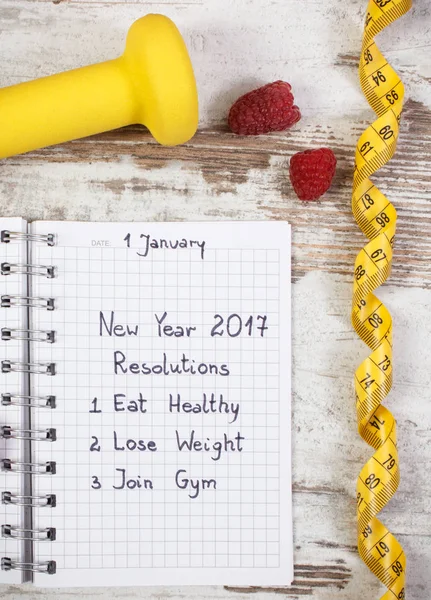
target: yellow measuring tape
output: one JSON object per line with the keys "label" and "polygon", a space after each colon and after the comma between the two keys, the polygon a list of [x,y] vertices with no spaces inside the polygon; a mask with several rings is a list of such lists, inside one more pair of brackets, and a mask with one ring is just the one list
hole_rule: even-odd
{"label": "yellow measuring tape", "polygon": [[390,390],[392,383],[392,323],[390,313],[372,292],[386,280],[390,272],[397,216],[395,208],[370,180],[370,176],[389,161],[395,152],[405,89],[400,79],[375,45],[374,36],[410,9],[412,0],[369,0],[359,70],[361,86],[366,98],[378,117],[362,134],[357,144],[352,203],[352,209],[359,227],[370,240],[358,255],[355,263],[352,320],[355,330],[372,351],[355,372],[356,401],[359,433],[376,451],[361,471],[357,485],[358,547],[362,560],[388,589],[381,600],[405,599],[406,559],[403,550],[396,538],[376,517],[396,491],[399,483],[399,470],[395,418],[381,403]]}

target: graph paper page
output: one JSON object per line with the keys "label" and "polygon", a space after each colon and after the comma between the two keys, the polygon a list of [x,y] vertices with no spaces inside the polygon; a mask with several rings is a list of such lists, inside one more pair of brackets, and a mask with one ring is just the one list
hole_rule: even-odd
{"label": "graph paper page", "polygon": [[33,243],[33,262],[56,267],[56,278],[34,278],[34,294],[55,298],[55,310],[33,312],[34,328],[56,331],[56,342],[33,344],[33,360],[56,363],[56,376],[36,375],[32,383],[38,394],[55,395],[57,408],[34,411],[36,428],[55,427],[58,441],[38,443],[34,457],[38,462],[56,461],[57,474],[35,480],[36,494],[56,494],[57,507],[38,511],[36,527],[56,527],[56,541],[35,544],[36,560],[56,560],[57,575],[35,575],[35,583],[42,586],[163,585],[289,585],[293,579],[291,505],[290,358],[290,226],[286,223],[57,223],[39,222],[32,225],[32,233],[56,233],[56,246]]}

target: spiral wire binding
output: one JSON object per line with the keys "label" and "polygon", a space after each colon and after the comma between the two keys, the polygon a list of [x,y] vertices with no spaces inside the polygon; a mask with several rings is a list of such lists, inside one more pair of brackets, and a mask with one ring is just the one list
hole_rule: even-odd
{"label": "spiral wire binding", "polygon": [[28,296],[12,295],[2,295],[0,301],[0,306],[3,308],[9,308],[15,306],[19,307],[36,308],[44,308],[49,311],[55,310],[55,302],[53,298],[33,297]]}
{"label": "spiral wire binding", "polygon": [[9,328],[5,327],[1,329],[1,337],[2,341],[19,340],[41,342],[55,343],[55,331],[49,330],[51,331],[35,330],[25,329]]}
{"label": "spiral wire binding", "polygon": [[20,372],[30,374],[44,374],[54,376],[56,372],[56,367],[55,363],[38,363],[20,362],[16,362],[8,360],[1,360],[1,373]]}
{"label": "spiral wire binding", "polygon": [[15,263],[3,262],[0,267],[2,275],[21,274],[32,276],[41,276],[46,278],[51,279],[55,277],[55,268],[54,266],[27,264],[29,263]]}
{"label": "spiral wire binding", "polygon": [[7,524],[3,524],[1,527],[1,531],[2,537],[21,540],[36,541],[55,541],[56,537],[56,529],[51,527],[40,529],[31,529],[14,526]]}
{"label": "spiral wire binding", "polygon": [[12,406],[10,405],[19,406],[39,408],[48,408],[52,409],[56,408],[56,397],[52,395],[42,396],[38,396],[16,395],[8,393],[2,393],[1,396],[1,404],[4,406]]}
{"label": "spiral wire binding", "polygon": [[55,475],[56,473],[56,461],[48,461],[44,463],[33,463],[18,461],[13,461],[7,458],[0,459],[1,470],[9,472],[25,474],[38,475],[46,474]]}
{"label": "spiral wire binding", "polygon": [[33,242],[38,242],[45,243],[49,246],[55,246],[55,234],[34,234],[19,232],[15,232],[7,230],[2,230],[0,236],[0,241],[3,243],[8,243],[14,240],[20,241]]}
{"label": "spiral wire binding", "polygon": [[2,504],[11,504],[19,506],[36,507],[56,507],[56,494],[51,494],[38,496],[30,495],[32,496],[14,494],[9,491],[5,491],[1,493]]}
{"label": "spiral wire binding", "polygon": [[3,557],[1,560],[1,569],[7,571],[11,570],[30,571],[36,573],[56,574],[56,562],[51,560],[41,563],[30,563],[15,561],[8,557]]}
{"label": "spiral wire binding", "polygon": [[397,491],[400,476],[397,446],[396,422],[390,411],[381,404],[392,387],[392,319],[387,309],[372,292],[385,282],[390,273],[397,216],[395,208],[369,178],[389,161],[395,152],[404,97],[404,87],[399,77],[378,49],[374,37],[382,30],[407,12],[412,4],[412,0],[369,0],[359,68],[361,87],[370,105],[378,117],[360,136],[356,150],[352,205],[352,211],[359,226],[369,241],[356,257],[355,268],[352,313],[352,323],[359,337],[368,345],[372,352],[357,369],[355,375],[356,404],[359,434],[376,451],[362,469],[357,482],[358,551],[363,561],[387,588],[381,600],[405,599],[405,582],[406,558],[402,547],[395,537],[377,517],[379,513]]}
{"label": "spiral wire binding", "polygon": [[[1,494],[2,504],[20,506],[28,509],[48,507],[56,508],[56,494],[38,495],[21,494],[3,490]],[[52,527],[41,529],[33,529],[4,524],[0,527],[2,537],[33,542],[56,540],[56,529]],[[42,463],[15,461],[3,457],[0,461],[1,471],[31,475],[56,474],[56,464],[53,460]],[[3,425],[0,429],[0,437],[6,440],[12,438],[32,442],[55,442],[57,438],[56,429],[52,428],[42,429],[18,429]],[[56,396],[42,396],[22,395],[5,392],[1,394],[1,405],[6,406],[18,406],[41,409],[43,408],[56,409]],[[21,340],[25,342],[55,343],[56,339],[55,331],[32,330],[3,327],[1,331],[1,341]],[[1,295],[0,308],[20,307],[44,309],[50,311],[55,310],[55,302],[53,298],[13,295]],[[29,374],[45,374],[54,377],[56,370],[55,363],[38,363],[1,360],[1,373],[19,372]],[[56,561],[52,560],[38,563],[33,562],[17,561],[10,557],[1,557],[1,569],[6,571],[13,570],[37,573],[56,574]],[[55,267],[51,266],[3,262],[0,266],[1,275],[21,274],[30,276],[55,277]],[[3,230],[0,234],[0,242],[5,243],[20,241],[45,243],[49,246],[55,246],[55,234],[32,234]]]}
{"label": "spiral wire binding", "polygon": [[15,429],[8,426],[2,426],[0,429],[0,436],[5,439],[19,439],[29,441],[47,441],[54,442],[57,438],[56,433],[56,429],[52,428],[42,429],[38,430],[32,429]]}

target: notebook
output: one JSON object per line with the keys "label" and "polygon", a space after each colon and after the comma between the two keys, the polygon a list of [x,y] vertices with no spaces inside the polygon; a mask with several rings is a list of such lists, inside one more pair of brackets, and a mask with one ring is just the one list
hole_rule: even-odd
{"label": "notebook", "polygon": [[0,218],[1,310],[1,535],[0,539],[1,583],[33,582],[42,587],[147,585],[205,585],[270,586],[289,585],[293,580],[291,476],[291,389],[290,226],[283,222],[128,223],[28,222],[17,218]]}

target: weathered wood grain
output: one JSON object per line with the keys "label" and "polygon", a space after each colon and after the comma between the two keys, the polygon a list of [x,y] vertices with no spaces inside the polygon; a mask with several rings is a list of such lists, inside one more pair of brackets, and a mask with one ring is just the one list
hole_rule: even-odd
{"label": "weathered wood grain", "polygon": [[[133,21],[149,12],[161,12],[174,19],[185,37],[194,65],[200,92],[201,125],[207,126],[221,121],[233,100],[240,94],[260,84],[283,78],[292,84],[296,100],[306,118],[319,115],[322,125],[330,118],[355,119],[367,106],[358,85],[356,69],[351,60],[347,65],[340,57],[358,56],[360,49],[366,0],[335,1],[273,0],[268,4],[259,0],[163,0],[159,2],[144,0],[64,0],[56,4],[49,0],[0,0],[0,87],[115,57],[123,51],[126,32]],[[428,91],[431,66],[429,59],[429,34],[430,8],[428,0],[415,0],[413,11],[380,36],[381,47],[402,75],[411,96],[431,109],[431,96]]]}
{"label": "weathered wood grain", "polygon": [[[133,127],[0,162],[0,215],[22,215],[28,219],[139,220],[286,219],[293,225],[293,461],[295,581],[291,588],[276,589],[204,587],[190,588],[124,588],[45,591],[23,586],[0,589],[0,597],[16,600],[39,598],[50,600],[142,599],[271,600],[279,599],[354,600],[378,598],[383,589],[362,564],[356,553],[355,479],[371,451],[357,435],[352,379],[354,370],[367,351],[350,326],[351,281],[354,258],[364,240],[351,215],[350,198],[354,148],[358,136],[374,117],[360,94],[356,73],[364,7],[364,0],[312,2],[274,0],[270,5],[253,0],[160,1],[30,0],[0,0],[0,86],[112,57],[121,52],[128,24],[147,11],[162,11],[175,19],[184,33],[195,64],[201,95],[201,130],[191,142],[180,148],[159,147],[142,127]],[[431,456],[431,427],[428,404],[431,353],[429,307],[431,303],[431,110],[429,46],[430,12],[428,0],[415,0],[413,12],[382,35],[378,43],[405,80],[408,98],[396,157],[374,178],[398,208],[399,224],[391,281],[378,292],[392,312],[395,329],[395,383],[387,402],[398,419],[402,478],[400,488],[382,517],[404,545],[409,563],[408,598],[414,600],[429,598],[431,585],[431,482],[428,472]],[[229,105],[236,96],[257,84],[282,77],[291,81],[305,118],[286,134],[243,138],[228,133],[223,123]],[[338,168],[333,187],[319,203],[300,203],[295,196],[288,180],[288,161],[295,151],[329,145],[337,154]]]}
{"label": "weathered wood grain", "polygon": [[[0,206],[4,215],[20,214],[25,196],[25,216],[30,219],[50,218],[87,220],[96,218],[104,220],[128,219],[256,219],[269,218],[289,220],[294,226],[293,280],[317,269],[350,278],[355,255],[364,238],[351,216],[350,197],[355,142],[369,121],[364,118],[349,123],[348,132],[342,120],[333,120],[325,125],[304,120],[288,133],[251,138],[239,137],[222,130],[201,131],[191,142],[179,148],[168,148],[157,145],[143,128],[133,127],[6,160],[1,163]],[[391,282],[400,286],[430,287],[431,283],[431,217],[429,210],[431,183],[431,111],[412,99],[406,105],[398,152],[391,162],[375,176],[381,190],[387,193],[399,211],[399,224]],[[331,191],[318,203],[303,203],[298,201],[291,187],[288,175],[289,157],[296,151],[328,144],[335,152],[338,162],[337,174]],[[59,185],[68,189],[59,195]]]}

